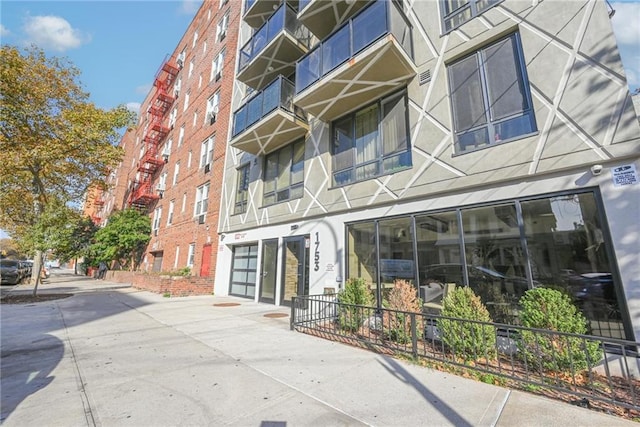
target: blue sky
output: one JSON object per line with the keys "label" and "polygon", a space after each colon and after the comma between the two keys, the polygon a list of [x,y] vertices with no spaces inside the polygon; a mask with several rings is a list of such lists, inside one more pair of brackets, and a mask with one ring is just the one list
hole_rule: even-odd
{"label": "blue sky", "polygon": [[[0,9],[0,39],[2,43],[22,47],[34,42],[50,55],[68,57],[82,72],[80,80],[96,105],[102,108],[111,108],[124,103],[136,111],[151,87],[154,76],[166,55],[173,51],[200,5],[202,0],[118,1],[111,0],[95,1],[91,0],[77,1],[19,1],[3,0]],[[616,12],[612,20],[631,90],[640,89],[640,0],[631,1],[611,2]],[[4,232],[0,229],[0,238],[5,237]]]}

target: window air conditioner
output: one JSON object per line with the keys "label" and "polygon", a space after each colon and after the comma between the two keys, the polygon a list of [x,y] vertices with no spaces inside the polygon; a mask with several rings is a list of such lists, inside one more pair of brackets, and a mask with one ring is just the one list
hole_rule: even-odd
{"label": "window air conditioner", "polygon": [[210,163],[207,163],[204,167],[204,173],[209,173],[210,171]]}
{"label": "window air conditioner", "polygon": [[221,42],[225,39],[226,35],[226,30],[224,31],[222,31],[220,35],[219,40]]}
{"label": "window air conditioner", "polygon": [[154,229],[153,234],[155,235],[153,236],[158,236],[158,229]]}
{"label": "window air conditioner", "polygon": [[215,113],[211,113],[209,114],[210,120],[210,125],[213,125],[216,121],[216,115]]}
{"label": "window air conditioner", "polygon": [[221,72],[217,72],[215,76],[215,82],[219,81],[221,78]]}
{"label": "window air conditioner", "polygon": [[178,58],[176,61],[178,66],[179,66],[180,69],[182,69],[184,65],[183,60],[182,58]]}
{"label": "window air conditioner", "polygon": [[198,220],[198,224],[204,224],[205,222],[205,216],[206,215],[203,214],[199,215]]}

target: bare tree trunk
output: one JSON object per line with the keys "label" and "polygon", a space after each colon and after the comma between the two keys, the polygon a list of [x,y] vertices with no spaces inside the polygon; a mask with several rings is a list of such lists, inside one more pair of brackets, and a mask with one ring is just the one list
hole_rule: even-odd
{"label": "bare tree trunk", "polygon": [[33,294],[34,297],[37,296],[37,292],[40,281],[43,262],[42,263],[43,258],[42,251],[37,250],[34,258],[34,262],[31,279],[31,284],[34,285]]}

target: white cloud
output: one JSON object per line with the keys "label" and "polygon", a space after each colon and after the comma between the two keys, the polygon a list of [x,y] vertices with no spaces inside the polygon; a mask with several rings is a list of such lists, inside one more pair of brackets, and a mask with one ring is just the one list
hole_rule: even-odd
{"label": "white cloud", "polygon": [[0,36],[5,37],[9,35],[10,33],[10,32],[4,25],[0,24]]}
{"label": "white cloud", "polygon": [[182,0],[180,11],[185,14],[195,14],[199,8],[201,6],[202,2],[201,0]]}
{"label": "white cloud", "polygon": [[139,114],[141,105],[139,102],[130,102],[125,105],[128,110],[134,112],[134,113]]}
{"label": "white cloud", "polygon": [[141,85],[135,88],[135,92],[138,94],[145,95],[145,96],[151,91],[152,85],[153,84],[144,84],[146,85]]}
{"label": "white cloud", "polygon": [[612,23],[618,44],[625,44],[632,45],[636,47],[640,46],[640,2],[627,3],[615,2],[611,5],[616,12],[612,19]]}
{"label": "white cloud", "polygon": [[56,16],[31,16],[26,19],[25,24],[23,28],[28,39],[28,43],[32,43],[43,49],[51,49],[62,52],[70,49],[77,48],[83,44],[90,41],[90,37],[84,34],[79,30],[72,28],[69,22],[63,18]]}

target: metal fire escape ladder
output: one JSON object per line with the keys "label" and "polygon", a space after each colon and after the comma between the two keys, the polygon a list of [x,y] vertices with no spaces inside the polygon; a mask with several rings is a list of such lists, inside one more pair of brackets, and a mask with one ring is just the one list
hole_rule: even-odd
{"label": "metal fire escape ladder", "polygon": [[163,166],[164,162],[159,152],[159,147],[170,131],[169,127],[165,125],[165,119],[175,99],[170,93],[170,89],[177,76],[179,69],[173,57],[164,60],[162,65],[156,74],[154,81],[155,92],[149,104],[149,122],[142,140],[145,145],[144,153],[138,164],[137,170],[139,178],[135,181],[129,201],[130,206],[146,208],[160,197],[153,187],[153,176]]}

